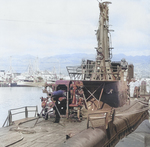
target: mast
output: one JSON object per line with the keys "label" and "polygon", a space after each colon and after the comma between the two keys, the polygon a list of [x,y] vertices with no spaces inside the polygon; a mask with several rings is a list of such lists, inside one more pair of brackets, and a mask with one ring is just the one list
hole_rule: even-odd
{"label": "mast", "polygon": [[10,56],[10,62],[9,73],[12,74],[13,73],[12,66],[12,56]]}
{"label": "mast", "polygon": [[108,8],[108,4],[111,4],[111,2],[105,2],[101,3],[99,2],[100,13],[99,20],[99,25],[98,29],[96,33],[98,43],[98,47],[96,49],[97,53],[95,65],[94,71],[91,77],[91,80],[113,80],[113,76],[111,68],[111,61],[110,59],[111,51],[110,51],[111,49],[109,45],[109,34],[108,36],[109,30],[109,23]]}

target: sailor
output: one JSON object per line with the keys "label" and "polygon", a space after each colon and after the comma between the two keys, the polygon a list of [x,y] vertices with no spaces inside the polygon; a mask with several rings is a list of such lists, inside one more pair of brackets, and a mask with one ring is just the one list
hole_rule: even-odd
{"label": "sailor", "polygon": [[59,104],[59,99],[60,97],[64,97],[65,95],[64,91],[62,90],[57,90],[59,91],[54,91],[52,94],[52,98],[55,102],[55,107],[54,108],[56,117],[55,118],[55,122],[53,123],[59,123],[60,119],[60,109],[61,111]]}

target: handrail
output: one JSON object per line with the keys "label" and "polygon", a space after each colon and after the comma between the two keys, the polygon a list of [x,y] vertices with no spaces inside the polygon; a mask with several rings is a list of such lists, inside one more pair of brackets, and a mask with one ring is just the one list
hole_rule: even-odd
{"label": "handrail", "polygon": [[[4,127],[7,122],[7,125],[5,126],[9,126],[12,125],[13,121],[12,120],[12,116],[15,115],[22,113],[26,114],[25,115],[25,118],[29,118],[28,117],[29,112],[35,112],[34,118],[35,116],[36,118],[38,111],[38,107],[36,106],[24,106],[26,107],[22,107],[8,110],[8,115],[2,127]],[[18,112],[14,112],[14,113],[12,112],[20,109],[24,109],[24,112],[23,110]],[[29,108],[35,108],[35,110],[31,109],[33,110],[29,110]]]}
{"label": "handrail", "polygon": [[14,110],[22,109],[26,107],[38,107],[36,106],[26,106],[22,107],[12,109],[9,109],[13,111]]}
{"label": "handrail", "polygon": [[[88,114],[87,119],[87,130],[89,127],[89,122],[91,123],[93,130],[94,128],[94,126],[92,121],[101,119],[105,119],[105,127],[107,130],[109,121],[113,121],[112,122],[114,121],[115,113],[115,109],[111,109],[113,110],[103,110],[105,111],[102,110],[98,112],[93,112]],[[93,117],[89,117],[93,115],[98,115],[100,116]],[[102,113],[103,115],[102,117],[101,115]]]}

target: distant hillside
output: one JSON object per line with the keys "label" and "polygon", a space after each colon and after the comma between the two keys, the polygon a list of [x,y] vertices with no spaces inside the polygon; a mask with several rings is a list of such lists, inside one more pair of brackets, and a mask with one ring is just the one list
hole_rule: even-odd
{"label": "distant hillside", "polygon": [[95,60],[95,55],[93,54],[94,55],[88,54],[68,54],[64,55],[60,55],[49,57],[41,58],[40,60],[40,64],[39,66],[41,70],[47,69],[49,70],[53,70],[54,68],[59,72],[63,72],[61,73],[67,74],[66,66],[77,66],[81,65],[82,59],[86,59]]}
{"label": "distant hillside", "polygon": [[150,77],[150,56],[128,56],[121,54],[116,54],[118,55],[114,55],[112,59],[112,61],[119,61],[123,58],[127,59],[126,60],[129,64],[133,64],[134,66],[134,70],[135,76],[140,77],[138,78],[145,77]]}
{"label": "distant hillside", "polygon": [[[6,58],[2,57],[0,59],[0,69],[2,70],[6,70],[6,71],[10,70],[10,67],[12,67],[13,71],[16,72],[27,72],[27,70],[29,66],[33,68],[34,70],[38,68],[43,71],[44,70],[54,71],[54,70],[58,73],[68,74],[67,73],[66,66],[77,66],[81,64],[82,59],[86,59],[95,60],[95,54],[90,54],[79,53],[75,54],[71,54],[59,55],[42,58],[30,55],[19,56],[5,57]],[[133,64],[135,68],[135,73],[139,76],[150,76],[150,56],[127,56],[123,54],[114,54],[112,60],[113,61],[120,61],[124,57],[129,64]]]}

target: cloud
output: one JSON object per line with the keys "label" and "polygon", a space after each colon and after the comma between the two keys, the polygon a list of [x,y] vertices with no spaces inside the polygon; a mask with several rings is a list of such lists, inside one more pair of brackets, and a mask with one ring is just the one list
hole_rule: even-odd
{"label": "cloud", "polygon": [[[33,0],[6,0],[4,1],[0,0],[1,3],[0,8],[0,49],[0,55],[29,54],[35,55],[41,57],[54,55],[58,54],[75,53],[95,53],[94,49],[97,45],[97,42],[94,30],[98,29],[99,9],[97,1],[89,0],[76,1],[70,0],[49,0],[41,0],[37,1]],[[150,19],[150,15],[148,6],[150,3],[148,0],[122,0],[118,1],[116,0],[112,0],[112,4],[108,6],[110,6],[110,23],[115,31],[112,35],[112,42],[115,49],[112,53],[124,53],[129,55],[135,53],[133,54],[138,54],[142,51],[143,54],[150,55],[149,48],[150,43],[149,42],[150,38],[149,36],[150,28],[149,23]]]}
{"label": "cloud", "polygon": [[120,3],[116,3],[118,2],[115,0],[112,7],[112,17],[111,19],[114,24],[113,25],[115,29],[115,33],[113,34],[114,38],[113,42],[116,49],[115,53],[124,53],[127,55],[150,55],[150,50],[148,51],[150,44],[149,39],[150,41],[150,25],[149,27],[150,19],[150,15],[148,5],[150,2],[147,0],[140,0],[136,1],[134,0],[128,1],[130,0],[125,1],[121,0]]}

